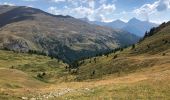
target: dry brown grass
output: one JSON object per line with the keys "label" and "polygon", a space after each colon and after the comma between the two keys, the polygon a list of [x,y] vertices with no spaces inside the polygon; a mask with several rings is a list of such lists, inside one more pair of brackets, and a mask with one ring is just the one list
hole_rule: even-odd
{"label": "dry brown grass", "polygon": [[[146,57],[144,56],[137,56],[133,57],[129,57],[128,59],[143,60],[154,59],[158,59],[157,64],[152,67],[148,67],[142,68],[142,69],[130,74],[118,77],[117,78],[114,74],[112,75],[108,75],[104,77],[101,79],[89,80],[82,82],[64,82],[52,84],[47,83],[43,85],[43,83],[36,80],[32,78],[23,72],[16,70],[9,69],[5,68],[1,68],[0,71],[1,71],[0,76],[2,77],[0,82],[1,84],[1,92],[3,98],[4,94],[9,94],[5,97],[8,98],[19,98],[23,97],[34,98],[43,98],[43,95],[47,96],[50,99],[54,100],[56,99],[63,100],[67,98],[75,100],[90,100],[88,99],[102,100],[107,99],[105,100],[120,99],[142,99],[146,100],[150,98],[151,99],[156,99],[157,97],[160,99],[168,99],[168,93],[170,92],[169,88],[170,78],[170,67],[169,56],[159,56],[161,57],[155,56]],[[50,97],[50,93],[54,95],[55,94],[60,93],[62,94],[58,96],[54,96]],[[5,84],[2,83],[7,82],[7,81],[12,84],[8,84],[6,88],[5,89]]]}
{"label": "dry brown grass", "polygon": [[[120,99],[129,99],[127,100],[136,99],[145,99],[143,100],[151,99],[155,99],[157,98],[165,100],[168,99],[168,94],[170,91],[169,87],[170,87],[169,82],[170,84],[170,63],[162,64],[147,68],[143,68],[143,69],[134,73],[132,73],[128,75],[120,77],[116,77],[113,75],[109,75],[104,77],[103,79],[89,80],[82,82],[65,82],[56,84],[52,84],[42,88],[36,89],[31,89],[29,92],[31,93],[30,91],[34,92],[36,98],[37,97],[38,99],[38,94],[49,96],[50,93],[61,93],[66,90],[70,88],[70,91],[62,94],[62,95],[54,97],[48,98],[53,100],[58,99],[63,99],[63,100],[67,98],[75,100],[91,100],[93,99],[98,100],[102,100],[107,99],[105,100]],[[145,58],[139,57],[131,58],[132,59],[138,59],[142,60]],[[145,59],[151,59],[156,57],[154,57],[148,58],[148,57]],[[27,91],[23,92],[22,90],[22,92],[27,94]],[[163,59],[163,56],[159,58]],[[34,96],[30,96],[30,97],[34,97]]]}

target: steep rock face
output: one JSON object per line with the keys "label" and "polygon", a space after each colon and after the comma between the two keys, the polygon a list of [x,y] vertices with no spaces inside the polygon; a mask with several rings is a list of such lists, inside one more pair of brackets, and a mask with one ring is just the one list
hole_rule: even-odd
{"label": "steep rock face", "polygon": [[13,50],[17,50],[21,51],[26,52],[31,49],[32,50],[36,50],[46,52],[51,55],[58,57],[69,63],[82,57],[86,57],[89,56],[94,55],[100,52],[104,52],[118,47],[127,45],[132,44],[137,42],[139,38],[137,36],[130,34],[127,32],[120,30],[115,30],[108,28],[89,24],[89,23],[79,20],[69,16],[65,16],[59,15],[57,16],[49,14],[38,9],[36,9],[28,7],[17,7],[3,6],[3,9],[9,9],[5,11],[2,12],[4,13],[0,13],[0,36],[1,34],[0,43],[1,48],[7,48]]}

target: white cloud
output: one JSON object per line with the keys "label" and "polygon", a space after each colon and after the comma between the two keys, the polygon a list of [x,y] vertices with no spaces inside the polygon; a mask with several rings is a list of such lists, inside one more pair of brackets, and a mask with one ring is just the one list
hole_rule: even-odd
{"label": "white cloud", "polygon": [[109,19],[110,20],[112,19],[108,18],[108,16],[113,14],[116,9],[115,5],[113,3],[112,5],[108,4],[109,5],[104,4],[99,7],[100,8],[95,9],[95,15],[94,13],[95,17],[94,15],[94,20],[103,21],[105,22],[107,19],[107,23]]}
{"label": "white cloud", "polygon": [[67,0],[51,0],[49,1],[57,3],[61,2],[65,2]]}
{"label": "white cloud", "polygon": [[[94,0],[86,0],[88,1],[87,4],[89,6],[81,6],[75,7],[71,8],[73,7],[67,7],[69,6],[62,8],[64,9],[59,9],[56,7],[50,7],[46,10],[50,13],[57,15],[61,14],[64,15],[70,15],[77,18],[81,18],[85,17],[89,19],[89,20],[96,21],[94,20],[101,21],[108,21],[112,19],[108,18],[108,15],[114,13],[114,12],[116,8],[114,4],[110,5],[112,4],[105,5],[107,4],[104,4],[100,6],[97,8],[95,8],[95,4]],[[71,3],[71,0],[70,1]]]}
{"label": "white cloud", "polygon": [[93,14],[93,10],[89,8],[81,6],[80,7],[74,8],[70,9],[72,8],[64,7],[65,8],[61,10],[56,7],[49,7],[47,10],[48,12],[56,15],[61,15],[59,14],[66,15],[70,15],[74,17],[80,18],[80,16],[83,17],[88,17]]}
{"label": "white cloud", "polygon": [[145,4],[139,8],[134,10],[134,13],[138,14],[142,14],[147,13],[148,15],[154,13],[158,11],[159,12],[160,11],[164,11],[168,9],[169,7],[170,9],[170,0],[159,0],[157,1],[152,4]]}
{"label": "white cloud", "polygon": [[157,2],[153,3],[155,4],[146,4],[137,9],[136,8],[133,12],[139,15],[142,14],[146,14],[144,13],[150,14],[156,11],[156,9],[155,9],[157,6]]}
{"label": "white cloud", "polygon": [[100,17],[100,21],[105,22],[111,22],[115,19],[105,17],[105,16],[101,14]]}
{"label": "white cloud", "polygon": [[49,7],[47,10],[49,13],[57,15],[60,14],[60,10],[59,10],[55,7]]}
{"label": "white cloud", "polygon": [[77,7],[79,4],[78,0],[67,0],[68,3],[72,5]]}
{"label": "white cloud", "polygon": [[6,2],[2,2],[4,3],[0,3],[0,5],[4,5],[15,6],[15,4],[14,3]]}
{"label": "white cloud", "polygon": [[96,9],[98,13],[106,14],[110,14],[114,12],[116,9],[116,8],[114,4],[112,5],[109,4],[109,5],[104,4],[101,6],[97,9]]}
{"label": "white cloud", "polygon": [[95,1],[94,0],[90,0],[89,3],[89,7],[93,9],[95,8]]}
{"label": "white cloud", "polygon": [[38,1],[36,0],[22,0],[25,1],[31,2],[34,1]]}
{"label": "white cloud", "polygon": [[152,20],[151,22],[153,23],[160,24],[164,22],[168,22],[170,20],[164,20],[160,19],[162,20],[158,19],[160,20]]}
{"label": "white cloud", "polygon": [[145,19],[149,20],[149,16],[154,14],[158,14],[157,13],[165,11],[170,8],[170,0],[158,0],[153,3],[151,4],[145,4],[143,5],[139,8],[134,10],[133,13],[137,14],[139,16],[144,18]]}
{"label": "white cloud", "polygon": [[158,6],[156,7],[157,11],[163,11],[168,9],[169,7],[170,9],[170,0],[161,0],[158,2]]}
{"label": "white cloud", "polygon": [[92,15],[94,12],[92,9],[86,7],[80,6],[80,7],[73,9],[72,8],[72,12],[79,15],[84,17]]}
{"label": "white cloud", "polygon": [[108,1],[106,0],[100,0],[99,2],[100,4],[104,4]]}

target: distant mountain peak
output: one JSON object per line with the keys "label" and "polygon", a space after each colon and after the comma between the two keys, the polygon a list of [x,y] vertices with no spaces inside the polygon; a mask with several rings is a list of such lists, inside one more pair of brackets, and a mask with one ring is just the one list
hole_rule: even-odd
{"label": "distant mountain peak", "polygon": [[112,22],[121,22],[125,23],[125,22],[119,19],[116,20]]}
{"label": "distant mountain peak", "polygon": [[131,19],[129,20],[140,20],[138,19],[135,17],[134,17]]}
{"label": "distant mountain peak", "polygon": [[124,23],[125,25],[125,22],[119,19],[116,20],[112,22],[110,23],[114,23],[113,22],[116,23]]}
{"label": "distant mountain peak", "polygon": [[114,20],[117,21],[123,21],[119,19],[116,19],[118,20]]}
{"label": "distant mountain peak", "polygon": [[142,21],[136,18],[131,18],[133,19],[130,19],[126,25],[126,27],[124,27],[124,31],[125,30],[136,35],[141,37],[144,36],[145,32],[148,31],[153,27],[157,26],[157,24],[152,23],[148,21]]}
{"label": "distant mountain peak", "polygon": [[119,19],[113,21],[108,23],[97,21],[92,21],[84,20],[87,18],[82,19],[82,20],[92,24],[96,24],[97,25],[109,27],[113,29],[121,29],[136,35],[141,37],[144,36],[145,32],[148,31],[153,27],[155,27],[159,25],[154,23],[148,21],[148,20],[143,21],[138,19],[134,17],[127,22],[127,23]]}
{"label": "distant mountain peak", "polygon": [[127,22],[129,23],[134,22],[132,23],[141,22],[140,20],[134,17],[134,18],[131,19]]}

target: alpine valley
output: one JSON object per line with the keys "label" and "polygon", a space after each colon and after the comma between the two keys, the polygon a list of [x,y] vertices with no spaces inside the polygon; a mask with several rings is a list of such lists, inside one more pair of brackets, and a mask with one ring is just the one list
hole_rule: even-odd
{"label": "alpine valley", "polygon": [[57,15],[53,15],[36,8],[21,6],[0,5],[0,100],[170,100],[170,26],[170,22],[164,22],[159,25],[146,21],[141,21],[135,18],[126,23],[120,20],[109,23],[97,22],[91,22],[86,19],[80,19],[69,16]]}
{"label": "alpine valley", "polygon": [[97,54],[107,52],[116,48],[125,46],[130,45],[136,43],[140,38],[126,31],[120,30],[119,29],[115,30],[102,26],[92,25],[86,22],[76,19],[70,16],[54,15],[44,12],[38,9],[28,7],[20,6],[21,7],[15,6],[0,6],[1,11],[0,12],[0,36],[1,34],[0,41],[0,47],[5,48],[11,50],[23,52],[27,52],[30,50],[34,50],[46,53],[50,55],[61,59],[68,63],[70,63],[76,60],[86,57],[93,56]]}

